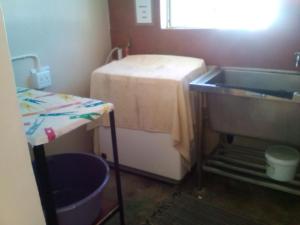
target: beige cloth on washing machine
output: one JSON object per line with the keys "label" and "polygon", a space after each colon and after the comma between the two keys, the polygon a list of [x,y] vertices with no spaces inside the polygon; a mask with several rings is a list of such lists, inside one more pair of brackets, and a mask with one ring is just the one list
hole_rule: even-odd
{"label": "beige cloth on washing machine", "polygon": [[[112,62],[99,68],[93,72],[91,79],[91,97],[113,103],[115,107],[116,119],[116,126],[122,128],[148,131],[153,132],[170,133],[175,147],[187,162],[191,161],[190,157],[191,142],[194,138],[193,129],[191,103],[189,91],[189,82],[206,71],[206,67],[204,61],[198,58],[175,56],[159,55],[131,55],[121,60]],[[104,126],[109,126],[108,118],[104,118],[103,123]]]}

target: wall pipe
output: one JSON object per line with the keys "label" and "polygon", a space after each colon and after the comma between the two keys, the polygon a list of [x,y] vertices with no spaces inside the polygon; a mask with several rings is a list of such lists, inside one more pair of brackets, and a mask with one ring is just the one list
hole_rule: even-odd
{"label": "wall pipe", "polygon": [[26,59],[30,58],[33,59],[35,66],[35,68],[38,72],[41,68],[40,60],[38,56],[39,55],[31,54],[27,54],[25,55],[18,56],[16,57],[12,57],[11,60],[12,62]]}

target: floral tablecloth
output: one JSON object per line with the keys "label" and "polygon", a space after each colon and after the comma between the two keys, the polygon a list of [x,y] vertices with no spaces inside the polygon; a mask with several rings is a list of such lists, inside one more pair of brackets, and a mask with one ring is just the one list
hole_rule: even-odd
{"label": "floral tablecloth", "polygon": [[102,101],[70,95],[62,94],[58,94],[31,89],[18,87],[17,92],[19,104],[23,119],[24,127],[28,142],[33,146],[36,146],[48,143],[69,132],[81,126],[99,118],[105,113],[107,113],[114,109],[112,103],[106,103]]}

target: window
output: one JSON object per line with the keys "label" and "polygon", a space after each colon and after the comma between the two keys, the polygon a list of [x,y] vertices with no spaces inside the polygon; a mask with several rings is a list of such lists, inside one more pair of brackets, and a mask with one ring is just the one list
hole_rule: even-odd
{"label": "window", "polygon": [[256,30],[268,28],[276,19],[278,15],[280,7],[280,0],[160,0],[161,4],[161,24],[162,28],[169,29],[233,29]]}

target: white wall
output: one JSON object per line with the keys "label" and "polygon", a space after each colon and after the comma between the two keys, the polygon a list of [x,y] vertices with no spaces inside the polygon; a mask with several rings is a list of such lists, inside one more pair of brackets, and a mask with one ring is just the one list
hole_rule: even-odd
{"label": "white wall", "polygon": [[[90,75],[92,71],[104,62],[105,58],[111,47],[110,40],[110,34],[108,5],[107,0],[53,0],[49,1],[33,0],[19,1],[21,0],[0,0],[4,11],[6,22],[9,44],[12,56],[16,56],[29,53],[35,53],[39,55],[41,59],[42,65],[50,65],[52,70],[53,86],[47,90],[85,96],[89,96],[89,87]],[[90,151],[92,148],[92,135],[82,128],[58,140],[54,143],[47,146],[48,152],[55,153],[63,151]],[[14,68],[17,84],[19,86],[28,86],[28,75],[32,64],[30,60],[27,61],[14,63]]]}
{"label": "white wall", "polygon": [[0,103],[1,107],[0,114],[0,138],[1,142],[0,155],[0,225],[7,225],[20,224],[25,225],[41,225],[45,224],[42,210],[34,177],[33,173],[28,149],[25,136],[22,127],[21,117],[19,112],[15,86],[9,54],[5,31],[2,18],[2,13],[0,7]]}

